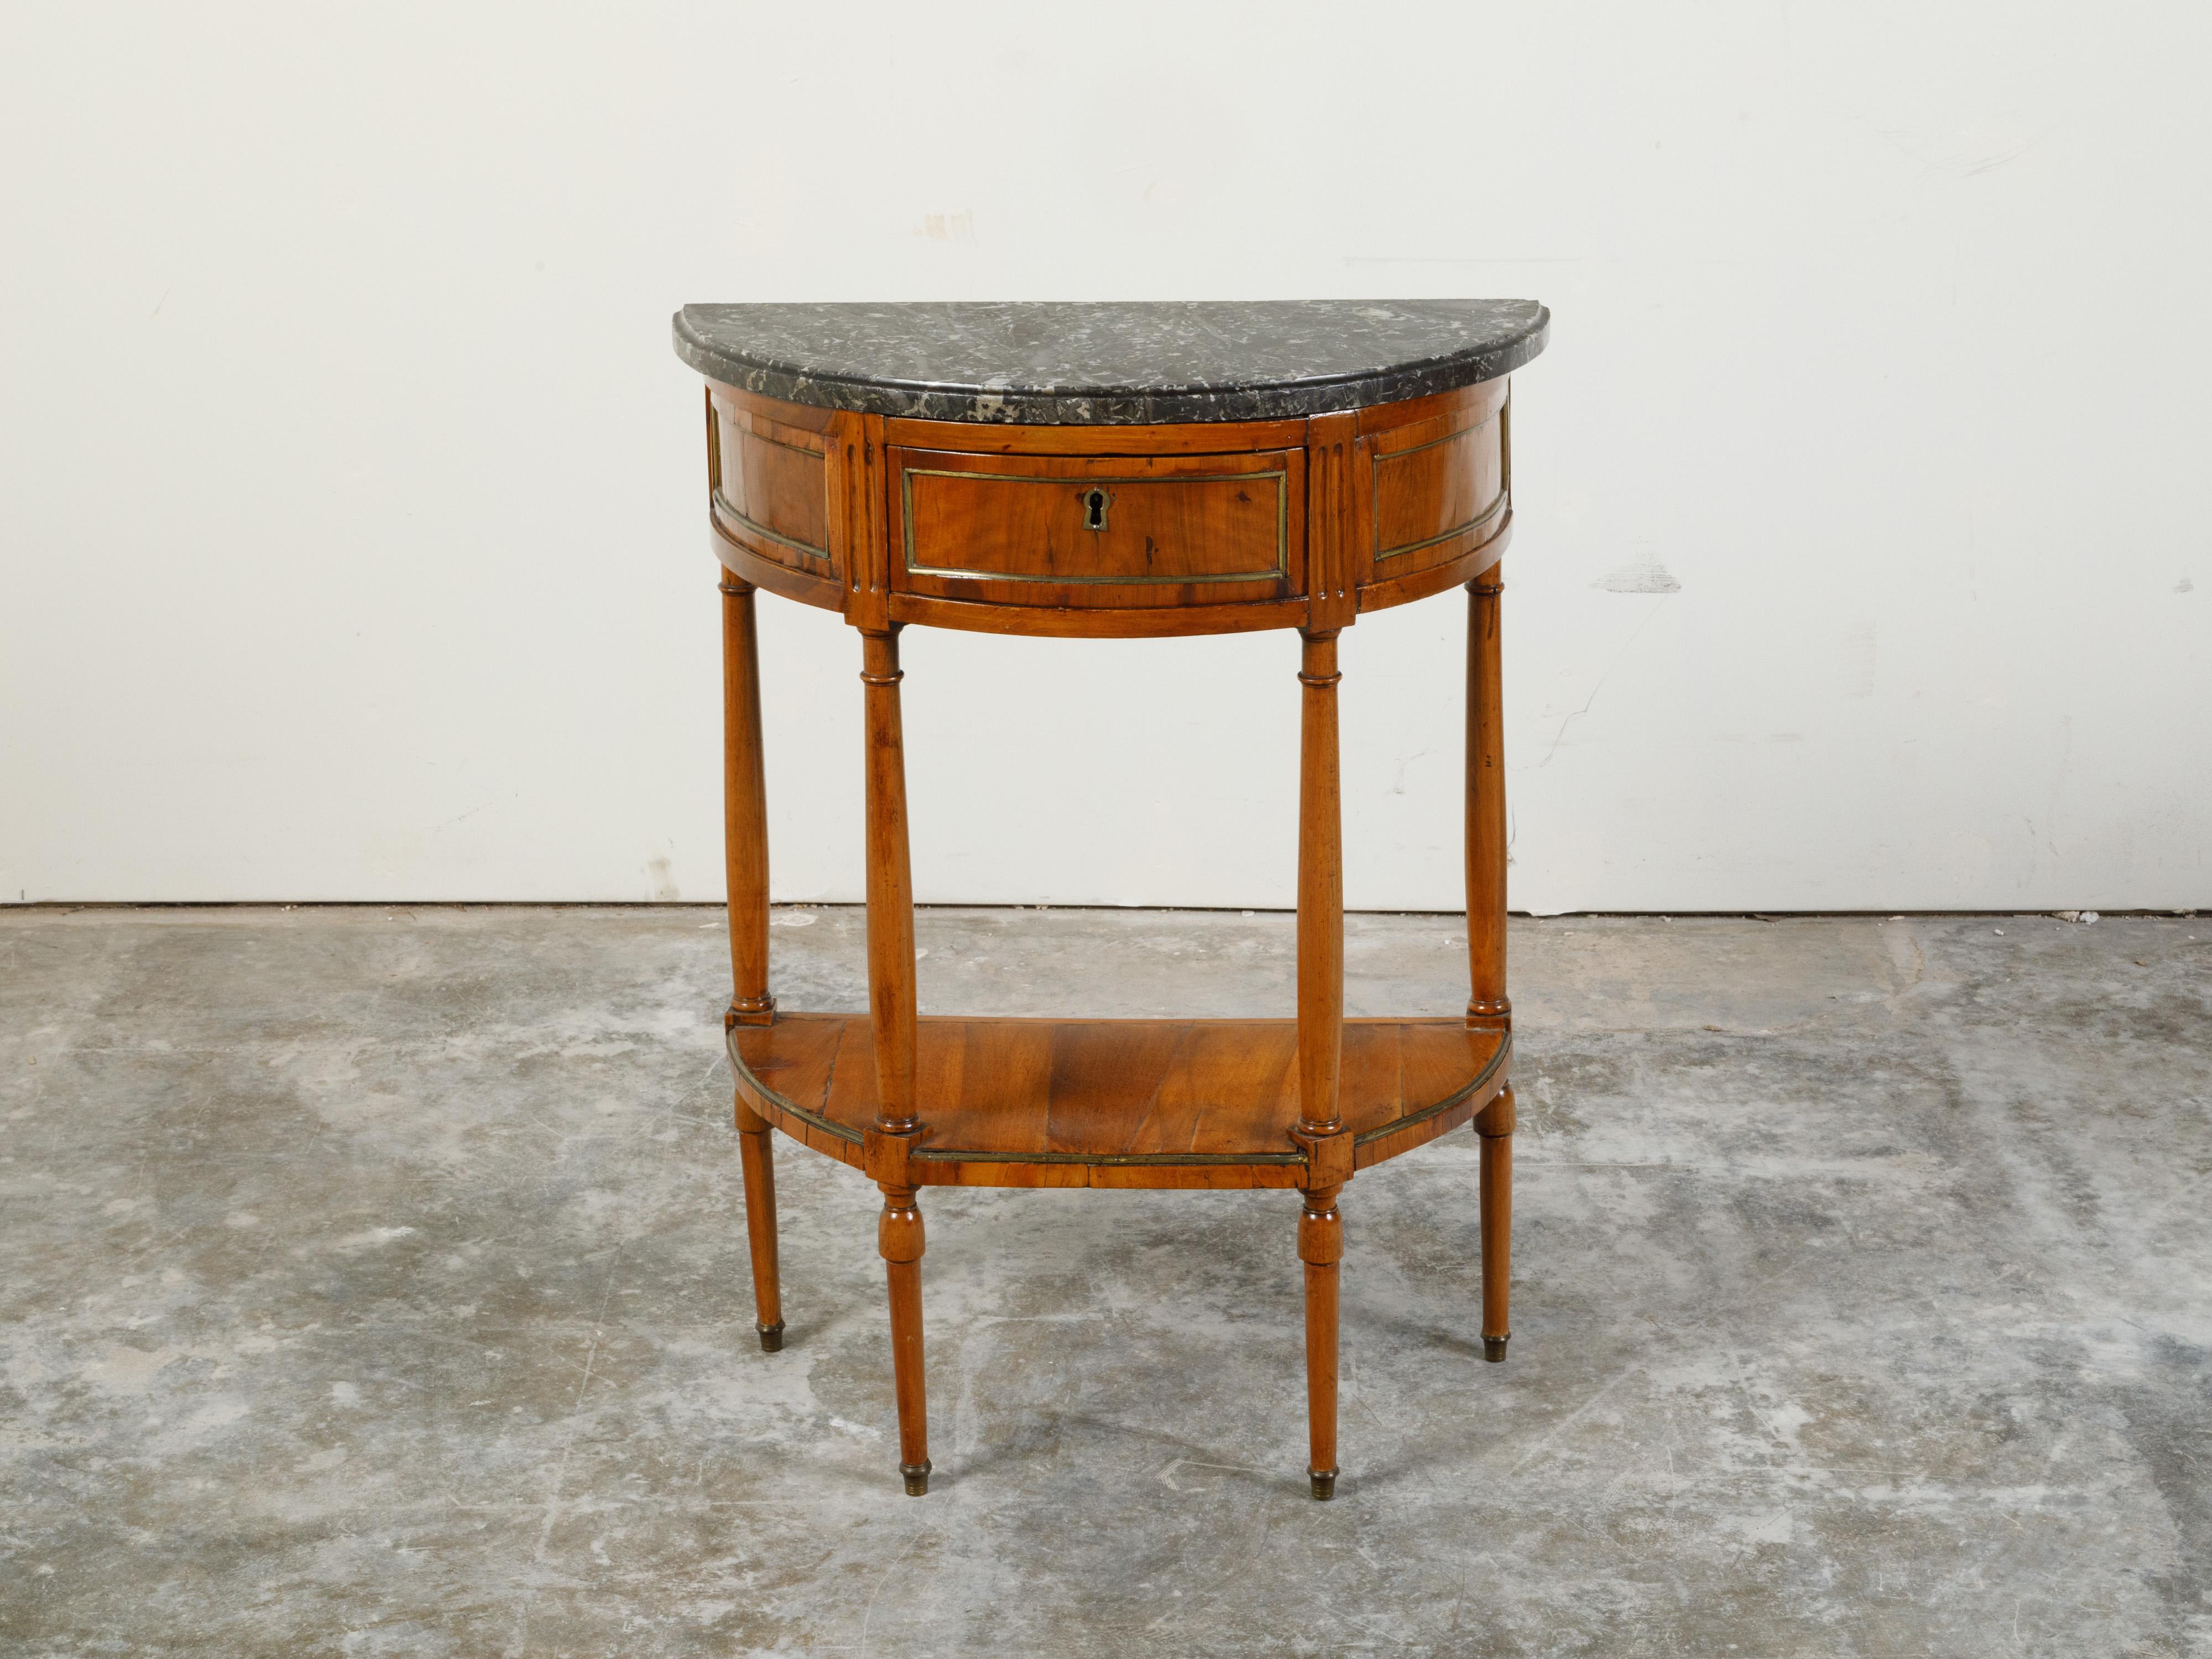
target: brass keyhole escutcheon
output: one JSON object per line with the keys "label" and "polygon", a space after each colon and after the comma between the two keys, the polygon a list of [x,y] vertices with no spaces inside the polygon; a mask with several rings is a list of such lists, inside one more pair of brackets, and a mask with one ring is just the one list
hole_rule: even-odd
{"label": "brass keyhole escutcheon", "polygon": [[1096,532],[1103,531],[1107,527],[1106,516],[1113,497],[1109,492],[1095,486],[1083,492],[1080,498],[1084,511],[1084,525],[1086,529]]}

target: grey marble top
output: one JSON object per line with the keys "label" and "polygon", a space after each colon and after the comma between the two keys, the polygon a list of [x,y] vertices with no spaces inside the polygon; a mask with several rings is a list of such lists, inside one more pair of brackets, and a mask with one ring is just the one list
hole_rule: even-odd
{"label": "grey marble top", "polygon": [[1328,413],[1455,389],[1506,374],[1535,357],[1547,342],[1549,312],[1533,300],[690,305],[673,317],[674,349],[687,364],[714,380],[787,401],[894,416],[996,423],[1127,424],[1287,418]]}

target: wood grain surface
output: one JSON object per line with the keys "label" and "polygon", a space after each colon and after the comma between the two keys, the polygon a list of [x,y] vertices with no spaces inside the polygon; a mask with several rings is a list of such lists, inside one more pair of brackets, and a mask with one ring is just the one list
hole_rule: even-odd
{"label": "wood grain surface", "polygon": [[[733,994],[726,1016],[760,1339],[773,1352],[783,1338],[770,1125],[866,1173],[879,1188],[902,1474],[910,1496],[929,1491],[920,1188],[951,1185],[1300,1188],[1311,1495],[1333,1498],[1337,1477],[1342,1192],[1353,1174],[1469,1121],[1480,1138],[1478,1188],[1485,1357],[1502,1360],[1508,1343],[1512,1113],[1505,963],[1506,846],[1498,563],[1511,532],[1510,405],[1503,380],[1392,404],[1288,421],[1146,427],[999,427],[804,408],[708,384],[709,527],[724,578],[726,808]],[[1059,637],[1143,637],[1298,628],[1300,756],[1295,1020],[919,1018],[897,631],[908,623]],[[1361,614],[1463,584],[1469,587],[1464,823],[1471,1000],[1460,1019],[1345,1020],[1338,638]],[[767,828],[755,589],[838,611],[862,636],[868,1013],[781,1014],[769,990]]]}
{"label": "wood grain surface", "polygon": [[[913,1155],[912,1173],[923,1184],[1290,1187],[1302,1184],[1305,1158],[1290,1135],[1299,1118],[1298,1035],[1293,1020],[1057,1020],[930,1018],[918,1021],[915,1091],[923,1137]],[[1504,1083],[1505,1037],[1449,1019],[1348,1020],[1343,1028],[1337,1108],[1360,1168],[1465,1123]],[[735,1027],[729,1043],[746,1104],[813,1147],[859,1166],[865,1132],[878,1122],[872,1031],[865,1015],[782,1013],[770,1027]]]}

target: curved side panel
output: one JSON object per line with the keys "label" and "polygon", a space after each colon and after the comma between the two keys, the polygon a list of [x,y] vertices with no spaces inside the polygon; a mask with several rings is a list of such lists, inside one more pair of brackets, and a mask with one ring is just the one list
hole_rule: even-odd
{"label": "curved side panel", "polygon": [[1399,576],[1389,577],[1363,586],[1359,592],[1359,610],[1367,612],[1418,600],[1470,581],[1500,561],[1510,541],[1511,517],[1510,507],[1491,538],[1462,552],[1449,562]]}
{"label": "curved side panel", "polygon": [[833,611],[842,610],[843,589],[826,567],[817,572],[795,569],[784,562],[767,558],[752,548],[733,539],[718,518],[709,526],[712,550],[723,567],[749,583],[780,596]]}
{"label": "curved side panel", "polygon": [[762,558],[799,570],[834,574],[836,558],[830,544],[830,436],[821,420],[805,420],[805,411],[769,403],[724,387],[707,387],[708,494],[719,530]]}
{"label": "curved side panel", "polygon": [[1483,528],[1506,508],[1495,419],[1397,449],[1373,448],[1368,452],[1370,524],[1376,572],[1392,569],[1402,560],[1410,568],[1431,562],[1432,551],[1443,544],[1482,539]]}
{"label": "curved side panel", "polygon": [[[1502,383],[1472,389],[1482,394],[1394,424],[1364,428],[1352,471],[1355,526],[1365,573],[1363,586],[1399,582],[1462,562],[1468,554],[1494,541],[1510,515],[1505,439],[1506,397]],[[1424,592],[1440,589],[1415,584]]]}
{"label": "curved side panel", "polygon": [[838,521],[836,496],[840,483],[831,455],[834,425],[831,412],[782,404],[710,383],[707,400],[710,512],[720,535],[759,559],[805,574],[837,579],[842,564],[833,527]]}

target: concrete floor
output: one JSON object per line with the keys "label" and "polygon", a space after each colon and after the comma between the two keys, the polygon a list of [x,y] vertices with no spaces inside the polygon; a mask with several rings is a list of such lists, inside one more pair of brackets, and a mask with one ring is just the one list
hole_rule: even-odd
{"label": "concrete floor", "polygon": [[[679,908],[12,912],[0,920],[0,1650],[11,1654],[1186,1654],[2212,1655],[2212,920],[1551,921],[1515,927],[1522,1110],[1512,1359],[1480,1359],[1472,1136],[1459,1133],[1358,1178],[1346,1194],[1343,1480],[1332,1505],[1305,1497],[1298,1285],[1290,1194],[931,1192],[925,1280],[937,1487],[920,1502],[900,1495],[873,1189],[803,1147],[779,1146],[788,1346],[757,1348],[717,1009],[726,971],[714,912]],[[922,918],[924,1007],[1016,1012],[1287,1012],[1289,919],[1282,915],[940,910]],[[1451,919],[1364,917],[1349,928],[1352,1012],[1455,1012],[1465,992]],[[862,1006],[858,916],[779,912],[777,985],[787,1007]]]}

